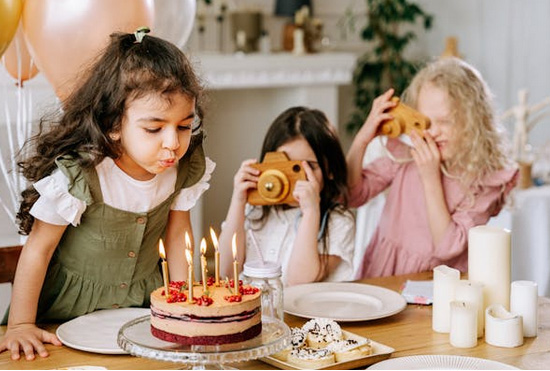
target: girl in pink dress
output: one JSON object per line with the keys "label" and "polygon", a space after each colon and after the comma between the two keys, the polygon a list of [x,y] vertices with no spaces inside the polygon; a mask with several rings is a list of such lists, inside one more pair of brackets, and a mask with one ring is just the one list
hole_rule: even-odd
{"label": "girl in pink dress", "polygon": [[495,120],[490,90],[477,70],[457,58],[444,58],[431,63],[417,74],[404,94],[403,101],[431,119],[431,126],[422,136],[415,132],[411,134],[412,148],[397,140],[388,140],[387,147],[389,156],[376,160],[363,169],[362,160],[367,146],[374,138],[381,123],[393,117],[385,111],[397,105],[390,100],[393,94],[392,89],[375,99],[370,113],[354,140],[347,155],[350,206],[358,207],[387,189],[387,200],[378,226],[367,248],[359,278],[405,274],[429,270],[443,263],[463,271],[467,271],[467,243],[468,231],[471,227],[484,224],[503,207],[505,198],[516,183],[518,171],[504,151],[505,139]]}

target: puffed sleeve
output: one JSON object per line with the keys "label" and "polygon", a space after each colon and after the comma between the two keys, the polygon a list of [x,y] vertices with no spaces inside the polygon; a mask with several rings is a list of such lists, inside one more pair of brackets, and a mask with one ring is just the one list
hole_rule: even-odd
{"label": "puffed sleeve", "polygon": [[504,205],[506,198],[517,183],[518,175],[518,169],[506,169],[494,173],[486,178],[479,191],[473,194],[474,200],[467,195],[451,216],[451,221],[442,239],[435,249],[434,254],[434,258],[443,261],[448,261],[464,253],[467,247],[468,233],[469,229],[475,226],[486,224],[490,217],[498,214]]}
{"label": "puffed sleeve", "polygon": [[[391,183],[401,165],[398,161],[394,161],[391,157],[386,156],[375,160],[362,170],[361,180],[350,187],[349,192],[350,193],[349,200],[350,207],[358,207],[364,204],[386,189]],[[410,158],[409,150],[407,145],[396,139],[389,139],[386,148],[396,159],[403,159]]]}
{"label": "puffed sleeve", "polygon": [[30,214],[35,218],[54,225],[70,225],[76,226],[80,223],[80,219],[86,208],[86,202],[79,199],[70,194],[68,188],[69,180],[64,173],[57,169],[51,175],[44,178],[33,184],[40,196],[31,209]]}
{"label": "puffed sleeve", "polygon": [[326,279],[330,281],[348,281],[353,280],[353,259],[355,240],[355,223],[353,215],[348,211],[343,212],[337,211],[332,211],[330,215],[328,232],[329,242],[328,254],[340,257],[341,261],[337,267]]}
{"label": "puffed sleeve", "polygon": [[211,159],[207,157],[205,164],[205,170],[203,175],[201,179],[191,187],[181,189],[180,193],[176,197],[172,204],[171,209],[174,210],[187,211],[191,209],[196,203],[201,196],[210,186],[209,181],[214,170],[216,165]]}

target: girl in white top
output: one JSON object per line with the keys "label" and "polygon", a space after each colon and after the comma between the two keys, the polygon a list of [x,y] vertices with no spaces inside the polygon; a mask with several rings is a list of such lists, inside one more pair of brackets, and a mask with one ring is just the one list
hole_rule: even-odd
{"label": "girl in white top", "polygon": [[352,279],[352,262],[355,232],[353,215],[345,207],[347,199],[345,158],[336,134],[322,111],[300,107],[293,107],[280,114],[271,125],[265,137],[261,153],[262,162],[266,153],[275,151],[285,152],[290,160],[301,160],[308,179],[297,181],[292,194],[299,204],[291,205],[259,206],[253,207],[247,203],[248,192],[257,187],[260,171],[250,166],[258,161],[254,159],[244,160],[234,178],[234,189],[230,206],[220,236],[221,261],[222,274],[231,275],[232,260],[231,245],[232,236],[236,233],[238,260],[242,267],[244,261],[260,259],[253,244],[257,243],[265,261],[281,263],[283,271],[282,280],[287,286],[318,281],[343,281]]}

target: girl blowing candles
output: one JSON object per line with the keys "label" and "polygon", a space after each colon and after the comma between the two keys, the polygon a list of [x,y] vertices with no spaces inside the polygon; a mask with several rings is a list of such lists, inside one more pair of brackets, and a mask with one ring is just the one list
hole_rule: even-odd
{"label": "girl blowing candles", "polygon": [[360,277],[384,276],[425,271],[442,264],[467,271],[467,233],[471,227],[485,223],[502,209],[505,198],[517,181],[517,171],[505,153],[503,136],[495,121],[490,91],[478,71],[466,63],[456,58],[444,58],[429,64],[416,75],[402,100],[431,119],[431,127],[420,136],[416,132],[411,135],[413,149],[396,140],[389,140],[387,146],[391,156],[376,160],[363,169],[362,160],[367,146],[373,139],[380,124],[392,116],[385,112],[396,105],[390,99],[394,93],[391,89],[376,99],[363,126],[357,134],[347,155],[350,205],[358,207],[388,188],[387,199],[380,222],[367,248]]}
{"label": "girl blowing candles", "polygon": [[163,284],[158,265],[159,257],[158,248],[159,238],[163,235],[172,280],[186,280],[184,232],[191,231],[189,211],[206,188],[214,165],[205,157],[202,148],[201,111],[202,88],[185,55],[172,43],[144,34],[149,30],[139,30],[134,34],[117,33],[112,35],[109,45],[84,77],[80,85],[64,103],[62,113],[45,126],[43,120],[39,134],[33,138],[34,152],[20,162],[21,171],[33,185],[23,192],[23,199],[18,216],[21,233],[29,235],[20,258],[15,278],[7,330],[0,342],[0,351],[9,350],[13,359],[19,359],[21,350],[30,361],[35,352],[44,357],[48,355],[43,343],[61,344],[56,336],[38,328],[34,323],[46,321],[63,321],[100,309],[117,307],[148,306],[150,292]]}
{"label": "girl blowing candles", "polygon": [[244,260],[260,259],[254,245],[254,238],[265,260],[280,263],[283,271],[282,278],[285,284],[290,285],[324,280],[339,281],[351,279],[354,238],[354,223],[352,214],[345,208],[346,194],[346,169],[345,158],[338,139],[326,116],[318,110],[301,107],[294,107],[285,111],[277,117],[268,130],[261,151],[261,161],[267,152],[284,151],[290,160],[301,160],[308,180],[297,180],[293,196],[299,202],[293,205],[253,206],[246,204],[249,190],[256,188],[260,172],[249,165],[258,162],[253,159],[243,161],[234,178],[234,188],[230,206],[220,236],[222,275],[231,276],[231,237],[237,232],[237,261],[242,268]]}

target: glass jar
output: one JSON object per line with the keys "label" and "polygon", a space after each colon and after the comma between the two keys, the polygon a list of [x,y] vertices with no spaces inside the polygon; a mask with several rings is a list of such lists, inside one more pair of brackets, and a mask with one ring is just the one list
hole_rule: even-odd
{"label": "glass jar", "polygon": [[281,278],[282,272],[281,265],[273,262],[267,262],[263,263],[258,261],[253,261],[244,263],[243,276],[243,283],[252,285],[258,288],[262,291],[261,299],[262,311],[262,316],[269,316],[283,321],[284,317],[283,300],[283,286]]}

